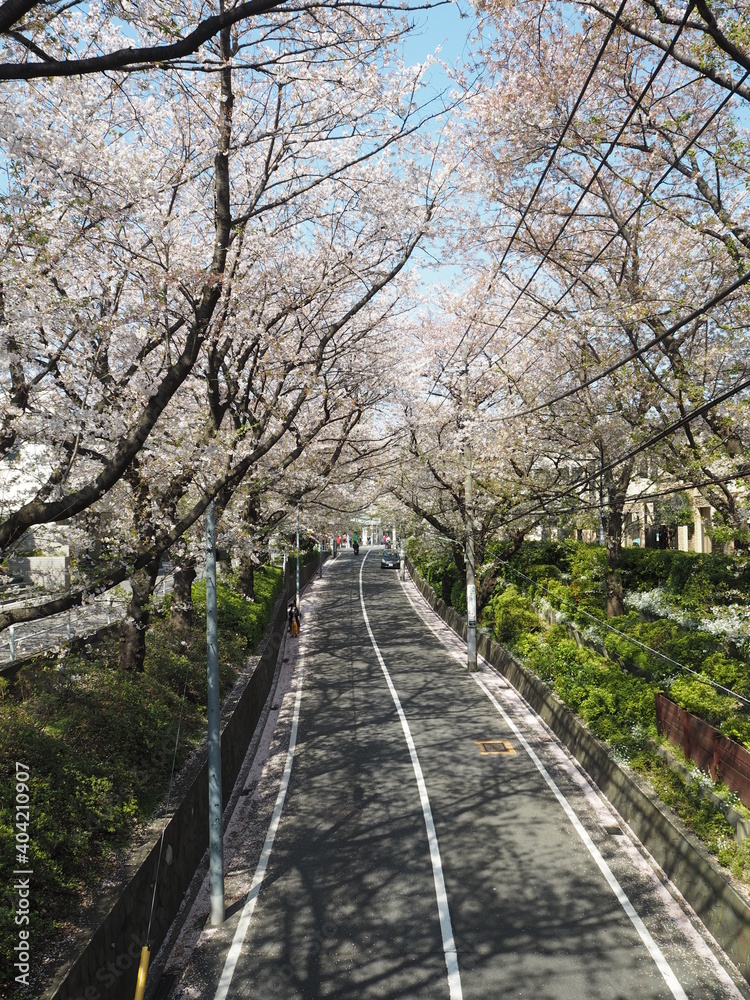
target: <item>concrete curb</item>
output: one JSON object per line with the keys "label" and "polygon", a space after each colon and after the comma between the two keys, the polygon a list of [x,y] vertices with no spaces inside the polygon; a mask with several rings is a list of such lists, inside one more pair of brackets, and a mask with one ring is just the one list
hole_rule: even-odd
{"label": "concrete curb", "polygon": [[[606,797],[623,817],[668,877],[678,889],[725,952],[738,967],[745,979],[750,981],[750,900],[735,886],[704,847],[659,800],[653,791],[634,774],[622,768],[611,758],[607,749],[539,678],[517,661],[506,649],[484,635],[478,635],[478,652],[509,681],[569,749]],[[430,605],[449,626],[466,639],[466,622],[423,581],[407,558],[406,565],[413,581]]]}

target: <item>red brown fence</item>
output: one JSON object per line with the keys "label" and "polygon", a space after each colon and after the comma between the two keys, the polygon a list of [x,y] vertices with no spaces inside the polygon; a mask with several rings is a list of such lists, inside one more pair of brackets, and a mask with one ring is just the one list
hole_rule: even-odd
{"label": "red brown fence", "polygon": [[681,708],[664,694],[656,692],[657,729],[660,735],[665,736],[673,745],[681,747],[687,760],[693,761],[700,769],[709,772],[714,781],[720,780],[730,789],[735,792],[746,806],[750,807],[750,752],[737,742],[726,737],[716,728]]}

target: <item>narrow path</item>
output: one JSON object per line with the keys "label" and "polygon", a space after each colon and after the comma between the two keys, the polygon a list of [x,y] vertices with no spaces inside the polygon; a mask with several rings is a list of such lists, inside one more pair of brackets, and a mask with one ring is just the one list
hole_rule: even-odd
{"label": "narrow path", "polygon": [[584,1000],[715,1000],[742,997],[697,926],[661,883],[646,855],[528,707],[491,669],[469,676],[461,659],[461,643],[428,610],[414,588],[379,567],[379,552],[371,550],[358,558],[344,552],[305,599],[298,656],[288,658],[289,678],[265,771],[249,781],[241,815],[229,835],[234,849],[228,867],[227,919],[221,928],[203,930],[189,960],[167,995],[173,1000],[197,997],[308,1000],[315,998],[441,1000]]}

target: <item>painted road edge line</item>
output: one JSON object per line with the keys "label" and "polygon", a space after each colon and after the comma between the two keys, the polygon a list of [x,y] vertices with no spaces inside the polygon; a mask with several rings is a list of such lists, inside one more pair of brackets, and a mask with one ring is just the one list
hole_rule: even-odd
{"label": "painted road edge line", "polygon": [[672,969],[624,891],[570,804],[562,793],[542,762],[516,725],[480,677],[472,675],[475,681],[495,707],[517,738],[560,804],[574,828],[585,845],[640,937],[666,983],[676,1000],[689,1000]]}
{"label": "painted road edge line", "polygon": [[274,809],[258,864],[223,969],[214,1000],[225,1000],[232,982],[233,977],[250,924],[261,886],[265,876],[282,813],[290,780],[298,733],[304,674],[304,651],[300,648],[300,662],[293,718],[286,761]]}
{"label": "painted road edge line", "polygon": [[368,552],[361,562],[359,576],[359,590],[362,613],[368,634],[384,675],[400,720],[409,752],[418,787],[426,830],[432,867],[449,989],[450,1000],[462,1000],[463,996],[456,947],[454,939],[438,841],[428,794],[417,752],[405,714],[395,687],[372,631],[365,605],[363,589],[363,571]]}

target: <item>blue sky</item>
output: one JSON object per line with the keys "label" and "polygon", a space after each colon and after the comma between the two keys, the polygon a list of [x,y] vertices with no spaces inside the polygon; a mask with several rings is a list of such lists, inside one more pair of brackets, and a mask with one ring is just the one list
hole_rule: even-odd
{"label": "blue sky", "polygon": [[[404,48],[404,60],[409,65],[422,62],[440,46],[439,58],[452,66],[461,60],[468,49],[468,36],[473,30],[476,20],[473,10],[465,0],[460,0],[460,3],[450,3],[427,10],[416,11],[412,15],[412,19],[416,26],[407,38]],[[445,78],[439,69],[433,69],[431,81],[440,90],[445,85]],[[467,16],[461,17],[462,9]]]}

